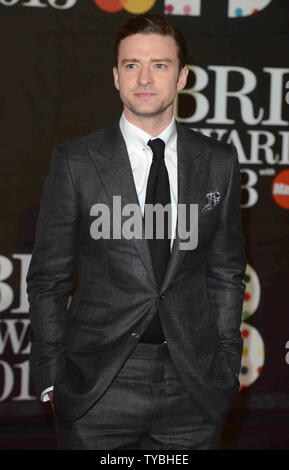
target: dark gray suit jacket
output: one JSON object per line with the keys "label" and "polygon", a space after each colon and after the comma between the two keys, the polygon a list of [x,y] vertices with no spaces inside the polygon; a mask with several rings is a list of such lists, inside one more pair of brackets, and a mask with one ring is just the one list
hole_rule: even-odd
{"label": "dark gray suit jacket", "polygon": [[[38,221],[35,244],[27,277],[27,290],[30,307],[31,329],[31,369],[38,393],[53,384],[55,412],[65,420],[75,420],[84,413],[103,395],[134,348],[158,307],[169,350],[183,380],[202,413],[208,420],[216,421],[225,414],[240,385],[238,378],[243,342],[240,333],[242,306],[245,287],[243,280],[246,263],[240,213],[240,172],[237,154],[234,146],[204,136],[177,123],[178,189],[178,203],[198,204],[198,246],[192,250],[180,250],[178,235],[175,239],[169,264],[162,286],[159,291],[154,278],[148,245],[146,239],[92,239],[90,232],[91,224],[96,217],[90,215],[90,209],[97,202],[112,206],[112,196],[121,196],[122,205],[129,203],[139,204],[126,147],[117,121],[113,126],[55,147],[49,174],[45,182]],[[68,309],[67,301],[74,284],[77,269],[79,286]],[[207,198],[207,193],[219,193],[216,205]]]}

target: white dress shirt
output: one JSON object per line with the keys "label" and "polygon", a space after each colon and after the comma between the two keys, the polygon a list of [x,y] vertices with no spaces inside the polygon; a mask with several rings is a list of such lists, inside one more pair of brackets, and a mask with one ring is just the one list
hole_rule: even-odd
{"label": "white dress shirt", "polygon": [[[165,143],[165,162],[168,173],[170,186],[171,208],[172,236],[170,246],[172,247],[175,235],[177,216],[177,196],[178,192],[177,181],[177,133],[174,115],[169,125],[157,136],[152,136],[143,130],[129,122],[125,117],[123,112],[119,122],[120,128],[126,145],[132,171],[136,190],[140,206],[144,215],[144,209],[147,183],[153,156],[152,149],[146,144],[150,139],[161,138]],[[41,401],[45,402],[49,400],[48,392],[53,390],[53,386],[45,389],[41,394]]]}
{"label": "white dress shirt", "polygon": [[177,183],[177,133],[174,115],[169,125],[157,136],[153,137],[143,130],[129,122],[122,113],[119,124],[126,144],[139,202],[143,215],[144,209],[147,184],[150,168],[152,162],[153,154],[152,150],[146,143],[151,139],[161,138],[165,143],[165,163],[167,168],[170,185],[172,229],[171,248],[173,244],[176,229],[177,211],[177,196],[178,192]]}

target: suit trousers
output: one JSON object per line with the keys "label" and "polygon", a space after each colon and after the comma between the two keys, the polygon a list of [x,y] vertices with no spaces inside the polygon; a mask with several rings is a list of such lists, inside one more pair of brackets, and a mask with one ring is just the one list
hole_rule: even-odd
{"label": "suit trousers", "polygon": [[76,420],[71,422],[60,420],[55,414],[55,426],[57,442],[60,449],[102,450],[141,449],[147,450],[154,449],[181,449],[186,450],[207,449],[218,449],[222,428],[222,422],[208,422],[203,416],[182,382],[180,375],[172,360],[166,343],[158,344],[138,343],[133,351],[105,393],[86,413]]}

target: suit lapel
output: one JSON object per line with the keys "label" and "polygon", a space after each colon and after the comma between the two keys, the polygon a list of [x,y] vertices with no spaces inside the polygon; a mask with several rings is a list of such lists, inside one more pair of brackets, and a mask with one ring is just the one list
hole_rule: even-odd
{"label": "suit lapel", "polygon": [[[137,205],[141,214],[138,198],[126,146],[117,120],[112,127],[108,128],[96,147],[89,150],[97,171],[100,175],[108,198],[112,208],[113,204],[113,196],[120,196],[122,209],[127,203]],[[177,154],[178,176],[178,204],[201,204],[205,201],[209,168],[209,161],[208,150],[203,144],[197,133],[193,133],[177,122]],[[161,288],[161,292],[165,291],[172,279],[186,252],[180,248],[180,240],[178,230],[179,221],[177,220],[176,234],[167,270]],[[135,245],[145,268],[155,288],[157,288],[147,240],[133,238],[132,241]],[[144,220],[142,216],[142,233],[144,233]],[[115,210],[115,217],[121,218],[120,214]]]}
{"label": "suit lapel", "polygon": [[[111,128],[108,128],[103,140],[98,145],[96,150],[90,148],[90,153],[97,170],[102,180],[108,198],[112,208],[113,202],[113,196],[120,196],[122,209],[126,204],[133,204],[138,206],[141,215],[141,209],[139,203],[127,150],[124,140],[117,121]],[[156,288],[156,281],[154,275],[149,249],[147,241],[143,238],[138,239],[132,238],[131,242],[135,243],[136,248],[153,284]],[[119,211],[115,211],[115,216],[121,219]],[[144,233],[144,220],[142,216],[142,233]]]}
{"label": "suit lapel", "polygon": [[[177,122],[177,158],[178,180],[178,204],[195,204],[202,205],[206,197],[206,193],[210,162],[208,149],[203,145],[199,135],[197,133],[193,133]],[[167,270],[161,287],[161,291],[165,291],[172,280],[187,250],[180,249],[180,244],[181,240],[178,233],[179,227],[179,220],[177,220],[176,234]]]}

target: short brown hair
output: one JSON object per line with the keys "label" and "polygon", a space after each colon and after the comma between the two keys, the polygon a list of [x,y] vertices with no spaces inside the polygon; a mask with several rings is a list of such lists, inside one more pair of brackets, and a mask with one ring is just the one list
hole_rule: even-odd
{"label": "short brown hair", "polygon": [[185,39],[182,33],[169,22],[166,16],[158,14],[152,14],[150,15],[140,15],[130,18],[127,22],[122,25],[115,38],[113,50],[113,56],[114,66],[117,67],[118,63],[118,55],[120,42],[127,37],[136,34],[158,34],[172,37],[176,43],[179,62],[179,71],[186,65],[187,47]]}

